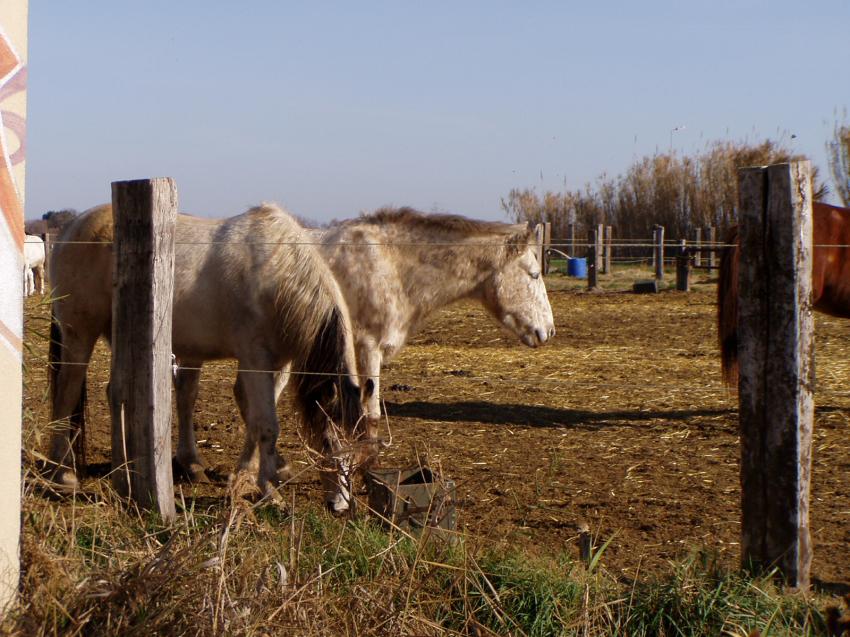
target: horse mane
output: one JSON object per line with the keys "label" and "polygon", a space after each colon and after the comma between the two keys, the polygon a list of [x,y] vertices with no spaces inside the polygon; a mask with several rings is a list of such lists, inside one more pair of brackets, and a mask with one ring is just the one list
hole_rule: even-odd
{"label": "horse mane", "polygon": [[416,239],[426,242],[428,238],[433,239],[440,236],[448,236],[457,241],[492,238],[496,234],[498,242],[505,244],[502,250],[488,250],[488,257],[495,259],[496,267],[500,267],[519,256],[534,238],[534,231],[526,225],[471,219],[462,215],[441,213],[425,213],[406,206],[401,208],[389,207],[380,208],[374,212],[343,222],[340,226],[366,225],[381,228],[389,226],[400,229],[418,237],[424,234],[426,238]]}
{"label": "horse mane", "polygon": [[[328,418],[347,434],[355,434],[362,415],[359,387],[351,375],[355,373],[352,330],[347,306],[330,268],[310,240],[305,237],[305,231],[290,214],[275,204],[263,203],[245,213],[255,219],[263,219],[263,242],[286,244],[273,247],[269,257],[271,270],[286,273],[279,278],[275,299],[280,336],[295,352],[293,373],[296,402],[302,415],[302,428],[309,444],[318,450],[325,450]],[[297,341],[292,338],[294,334],[302,335]]]}
{"label": "horse mane", "polygon": [[517,233],[515,225],[499,222],[470,219],[461,215],[441,213],[424,213],[413,208],[405,206],[400,208],[388,207],[381,208],[370,214],[363,215],[354,221],[377,225],[384,225],[389,224],[403,227],[412,231],[427,232],[441,232],[459,235],[465,237],[485,236],[495,234],[512,235]]}

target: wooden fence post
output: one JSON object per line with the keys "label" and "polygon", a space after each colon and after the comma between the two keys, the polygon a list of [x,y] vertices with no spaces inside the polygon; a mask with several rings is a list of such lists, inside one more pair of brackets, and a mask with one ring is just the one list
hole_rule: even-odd
{"label": "wooden fence post", "polygon": [[695,240],[694,242],[695,250],[693,254],[693,264],[696,268],[701,266],[702,238],[702,233],[701,228],[697,227],[694,231],[695,235]]}
{"label": "wooden fence post", "polygon": [[588,290],[596,289],[598,285],[598,236],[596,228],[589,231],[588,242],[588,248],[586,260],[587,264],[587,270]]}
{"label": "wooden fence post", "polygon": [[595,253],[595,260],[597,275],[603,270],[603,252],[604,232],[604,228],[603,224],[597,224],[596,229],[596,240],[595,244],[596,248]]}
{"label": "wooden fence post", "polygon": [[686,240],[682,239],[680,243],[680,248],[679,253],[676,258],[676,290],[686,292],[690,290],[690,257],[687,250]]}
{"label": "wooden fence post", "polygon": [[542,272],[544,276],[549,274],[550,268],[550,258],[549,249],[551,246],[551,230],[552,226],[551,222],[545,222],[543,225],[543,255]]}
{"label": "wooden fence post", "polygon": [[814,352],[811,300],[812,264],[812,226],[810,162],[802,161],[766,167],[739,169],[740,227],[739,313],[738,322],[740,375],[739,384],[741,451],[742,564],[762,568],[778,565],[789,585],[807,587],[812,552],[809,525],[809,502],[813,414]]}
{"label": "wooden fence post", "polygon": [[609,275],[612,271],[611,267],[612,255],[612,226],[606,225],[604,228],[604,239],[602,272]]}
{"label": "wooden fence post", "polygon": [[654,256],[655,278],[660,281],[663,280],[664,270],[664,227],[657,224],[654,228]]}
{"label": "wooden fence post", "polygon": [[538,223],[534,228],[536,243],[537,259],[542,271],[543,266],[545,249],[544,244],[544,227],[542,223]]}
{"label": "wooden fence post", "polygon": [[172,310],[177,193],[173,179],[162,179],[112,182],[114,230],[113,256],[112,359],[110,383],[110,403],[112,426],[112,482],[118,492],[136,501],[140,506],[157,510],[166,521],[175,517],[171,460],[171,374]]}
{"label": "wooden fence post", "polygon": [[709,226],[705,228],[705,237],[711,249],[709,250],[707,255],[709,268],[716,268],[716,253],[715,249],[716,239],[716,228],[713,226]]}

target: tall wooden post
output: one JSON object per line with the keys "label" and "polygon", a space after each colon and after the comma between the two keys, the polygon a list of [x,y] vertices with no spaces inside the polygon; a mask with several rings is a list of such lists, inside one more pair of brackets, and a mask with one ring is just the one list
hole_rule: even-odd
{"label": "tall wooden post", "polygon": [[677,291],[690,291],[690,257],[687,250],[686,239],[680,240],[680,247],[676,259],[676,287]]}
{"label": "tall wooden post", "polygon": [[663,280],[664,270],[664,227],[657,224],[654,228],[654,253],[655,279],[660,281]]}
{"label": "tall wooden post", "polygon": [[695,250],[693,254],[693,265],[696,267],[700,267],[702,258],[702,229],[698,227],[694,229],[695,238],[694,243]]}
{"label": "tall wooden post", "polygon": [[586,258],[588,275],[588,289],[591,290],[598,288],[598,260],[597,256],[599,247],[598,242],[598,235],[596,229],[592,229],[589,233],[588,240],[588,249]]}
{"label": "tall wooden post", "polygon": [[708,264],[710,268],[716,268],[716,252],[715,248],[716,240],[716,228],[713,226],[709,226],[705,228],[705,236],[711,249],[708,252]]}
{"label": "tall wooden post", "polygon": [[542,270],[544,258],[544,227],[542,223],[538,223],[534,228],[536,243],[537,259]]}
{"label": "tall wooden post", "polygon": [[611,274],[612,248],[612,226],[606,225],[604,228],[603,255],[602,272],[606,274]]}
{"label": "tall wooden post", "polygon": [[603,224],[597,224],[595,238],[596,236],[595,247],[595,265],[596,263],[597,274],[603,270],[603,252],[604,232],[604,228]]}
{"label": "tall wooden post", "polygon": [[543,256],[542,271],[544,276],[549,274],[550,268],[550,258],[549,249],[551,246],[551,230],[552,226],[551,222],[545,222],[543,225]]}
{"label": "tall wooden post", "polygon": [[166,521],[175,517],[171,463],[171,375],[172,309],[174,262],[174,241],[178,192],[172,179],[162,179],[113,182],[112,191],[114,221],[112,355],[110,386],[110,403],[112,423],[112,480],[117,492],[133,499],[142,507],[157,510]]}
{"label": "tall wooden post", "polygon": [[738,321],[740,377],[739,381],[741,450],[742,560],[745,566],[767,567],[778,565],[790,586],[807,587],[812,553],[809,525],[809,504],[814,376],[813,321],[811,303],[812,259],[812,226],[810,162],[800,162],[739,170],[740,224],[739,313]]}

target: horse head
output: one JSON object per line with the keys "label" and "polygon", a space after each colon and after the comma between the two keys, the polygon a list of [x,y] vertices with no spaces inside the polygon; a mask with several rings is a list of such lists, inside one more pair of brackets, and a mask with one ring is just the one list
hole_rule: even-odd
{"label": "horse head", "polygon": [[514,334],[528,347],[537,347],[546,343],[554,336],[555,330],[552,312],[542,274],[542,267],[537,257],[537,250],[534,234],[529,230],[524,230],[507,238],[503,261],[485,280],[481,289],[482,300],[486,308],[502,326]]}
{"label": "horse head", "polygon": [[[305,373],[295,375],[296,396],[301,405],[305,428],[310,446],[321,454],[320,467],[327,506],[335,515],[348,511],[352,503],[351,481],[354,474],[369,466],[377,456],[378,448],[375,424],[365,416],[361,400],[361,388],[358,383],[348,320],[345,312],[335,308],[329,315],[305,363]],[[363,389],[367,392],[375,390],[373,382],[368,379]]]}

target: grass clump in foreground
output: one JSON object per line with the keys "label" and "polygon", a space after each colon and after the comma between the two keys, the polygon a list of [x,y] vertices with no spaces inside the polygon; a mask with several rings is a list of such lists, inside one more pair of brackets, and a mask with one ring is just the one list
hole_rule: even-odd
{"label": "grass clump in foreground", "polygon": [[746,635],[755,627],[765,635],[825,635],[824,598],[780,594],[768,580],[749,580],[698,557],[672,566],[667,576],[628,585],[603,570],[604,554],[598,554],[590,570],[566,554],[538,558],[516,550],[476,547],[474,538],[460,536],[452,546],[438,541],[423,543],[398,532],[386,532],[371,519],[335,520],[319,508],[295,511],[264,504],[252,505],[237,497],[201,506],[200,500],[178,499],[178,521],[165,526],[149,514],[129,513],[103,480],[95,483],[99,492],[80,501],[59,503],[37,495],[33,478],[25,491],[21,602],[2,623],[4,633],[32,635],[274,635],[278,634],[325,635]]}

